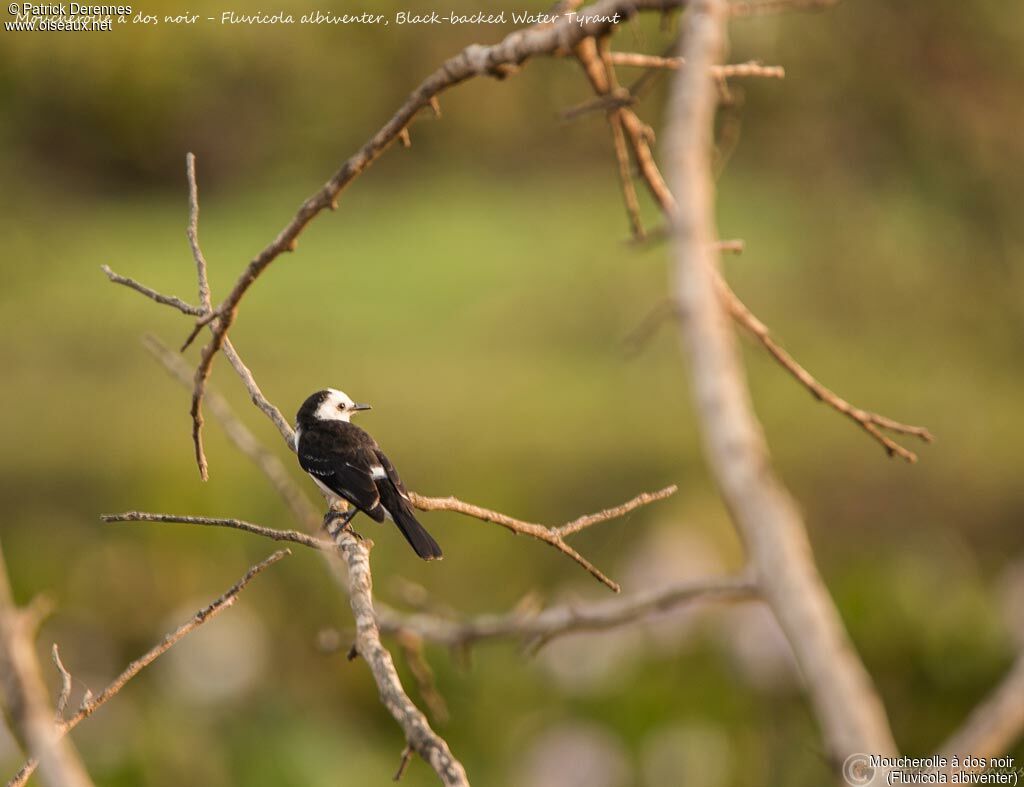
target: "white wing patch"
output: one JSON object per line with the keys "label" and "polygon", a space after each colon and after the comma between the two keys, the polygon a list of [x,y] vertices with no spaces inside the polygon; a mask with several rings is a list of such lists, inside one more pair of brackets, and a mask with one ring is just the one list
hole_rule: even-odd
{"label": "white wing patch", "polygon": [[371,477],[376,480],[380,480],[386,478],[387,474],[383,466],[379,465],[371,467]]}

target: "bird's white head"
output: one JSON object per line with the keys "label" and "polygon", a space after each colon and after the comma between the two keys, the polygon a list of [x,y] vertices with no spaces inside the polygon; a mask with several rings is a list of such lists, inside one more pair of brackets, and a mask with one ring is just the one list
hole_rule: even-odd
{"label": "bird's white head", "polygon": [[327,389],[321,392],[321,400],[315,410],[314,418],[325,421],[340,421],[349,422],[353,414],[360,411],[372,409],[370,405],[366,404],[355,403],[349,396],[340,390],[332,389]]}

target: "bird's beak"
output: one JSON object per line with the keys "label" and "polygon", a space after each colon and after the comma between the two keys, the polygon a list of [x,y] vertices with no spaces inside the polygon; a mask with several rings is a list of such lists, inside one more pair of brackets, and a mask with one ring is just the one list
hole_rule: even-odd
{"label": "bird's beak", "polygon": [[351,408],[352,410],[357,411],[363,411],[372,409],[372,405],[365,403],[354,403]]}

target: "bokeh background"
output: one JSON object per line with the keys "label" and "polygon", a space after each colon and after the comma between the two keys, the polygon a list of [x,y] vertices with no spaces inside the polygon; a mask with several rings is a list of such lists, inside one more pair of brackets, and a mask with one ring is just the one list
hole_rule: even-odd
{"label": "bokeh background", "polygon": [[[994,0],[905,4],[851,0],[825,13],[734,21],[731,58],[785,65],[785,81],[736,81],[742,137],[719,183],[720,234],[745,239],[747,252],[725,262],[734,287],[806,366],[852,402],[934,430],[915,467],[888,460],[874,441],[812,399],[756,347],[746,343],[751,386],[780,471],[803,506],[823,575],[885,700],[898,741],[908,754],[928,754],[1000,678],[1022,642],[1024,355],[1023,7]],[[58,607],[40,634],[40,653],[57,640],[80,685],[94,690],[272,550],[270,544],[241,533],[158,525],[101,525],[98,514],[129,509],[230,516],[291,528],[287,513],[257,472],[208,422],[209,483],[200,483],[191,456],[187,393],[146,355],[139,338],[149,331],[175,346],[189,329],[182,316],[105,282],[100,264],[191,300],[196,284],[186,243],[185,152],[197,153],[202,201],[201,231],[216,298],[338,164],[377,129],[420,78],[465,44],[498,40],[499,27],[225,27],[210,22],[192,28],[127,26],[107,35],[0,33],[0,202],[2,206],[0,533],[19,601],[45,592]],[[590,96],[574,62],[540,59],[508,81],[475,80],[442,97],[443,119],[416,122],[411,150],[392,149],[252,288],[231,335],[269,396],[290,415],[311,390],[336,385],[376,407],[364,420],[417,491],[458,497],[552,524],[676,482],[676,497],[578,535],[576,544],[631,591],[739,568],[743,554],[704,466],[677,343],[667,330],[630,358],[622,340],[666,291],[666,246],[631,247],[604,119],[563,123],[558,113]],[[568,637],[529,659],[509,643],[480,646],[467,668],[442,650],[427,650],[452,718],[439,726],[477,784],[534,787],[817,785],[829,776],[822,747],[785,643],[761,606],[713,604],[608,634]],[[232,611],[176,648],[73,735],[98,785],[359,785],[387,783],[399,760],[400,732],[377,701],[368,670],[321,645],[349,639],[350,613],[316,555],[298,552],[255,582]],[[378,597],[467,613],[506,610],[530,593],[543,602],[604,597],[607,592],[553,550],[476,521],[435,513],[422,518],[446,550],[443,564],[420,564],[394,531],[372,529]],[[220,358],[212,380],[274,451],[293,461]],[[650,18],[617,33],[618,48],[660,53],[674,35]],[[257,7],[147,0],[144,13],[255,11]],[[640,114],[661,129],[665,80],[645,98]],[[10,739],[0,736],[0,771],[13,772],[21,760]],[[434,784],[429,768],[412,762],[405,784]],[[300,14],[318,7],[282,0],[273,8]]]}

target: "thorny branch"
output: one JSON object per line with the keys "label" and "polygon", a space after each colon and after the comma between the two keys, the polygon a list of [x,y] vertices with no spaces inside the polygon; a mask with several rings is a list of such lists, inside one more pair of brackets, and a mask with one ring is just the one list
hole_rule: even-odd
{"label": "thorny branch", "polygon": [[[51,716],[47,715],[47,723],[53,731],[54,739],[59,740],[120,692],[128,682],[187,635],[234,604],[239,594],[255,576],[290,553],[288,549],[277,551],[261,562],[251,567],[242,578],[217,599],[196,613],[192,618],[164,637],[162,641],[126,667],[98,696],[86,696],[77,712],[66,720],[60,719],[54,727]],[[41,761],[32,757],[8,783],[8,787],[23,787]],[[58,653],[54,645],[54,659],[65,683],[60,697],[65,698],[70,688],[71,677],[60,661]]]}

